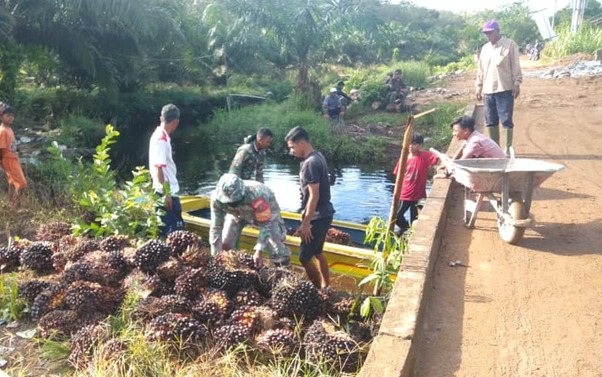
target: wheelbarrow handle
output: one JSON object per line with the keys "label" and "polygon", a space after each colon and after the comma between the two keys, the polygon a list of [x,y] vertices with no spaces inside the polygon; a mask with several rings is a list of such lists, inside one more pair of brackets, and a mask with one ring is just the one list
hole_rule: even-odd
{"label": "wheelbarrow handle", "polygon": [[430,148],[429,151],[435,154],[450,171],[453,167],[453,159],[452,159],[444,153],[440,152],[434,148]]}

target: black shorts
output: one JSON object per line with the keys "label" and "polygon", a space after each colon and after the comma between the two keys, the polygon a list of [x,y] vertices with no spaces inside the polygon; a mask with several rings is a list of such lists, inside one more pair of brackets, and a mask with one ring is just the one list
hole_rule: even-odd
{"label": "black shorts", "polygon": [[329,217],[321,218],[311,221],[311,233],[313,237],[312,241],[307,244],[302,240],[300,250],[299,259],[301,263],[308,263],[314,256],[322,253],[323,248],[327,233],[333,220],[332,216]]}

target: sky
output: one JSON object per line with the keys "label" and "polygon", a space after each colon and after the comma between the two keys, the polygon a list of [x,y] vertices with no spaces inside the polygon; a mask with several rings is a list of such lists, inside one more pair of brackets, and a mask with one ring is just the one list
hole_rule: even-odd
{"label": "sky", "polygon": [[[508,0],[410,0],[416,5],[439,10],[446,10],[456,12],[469,12],[480,11],[486,9],[492,9],[496,10],[506,5],[511,4],[516,1]],[[569,4],[570,0],[527,0],[522,1],[527,4],[532,11],[538,11],[548,7],[545,13],[550,16],[553,14],[553,10],[556,2],[556,10],[560,10]],[[398,1],[390,1],[393,3]]]}

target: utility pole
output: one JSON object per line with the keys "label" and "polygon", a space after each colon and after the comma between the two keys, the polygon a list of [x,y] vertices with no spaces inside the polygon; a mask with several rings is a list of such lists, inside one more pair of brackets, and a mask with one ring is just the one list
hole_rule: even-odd
{"label": "utility pole", "polygon": [[587,0],[573,0],[573,7],[571,27],[571,33],[576,33],[581,25],[583,21],[585,9],[587,5]]}

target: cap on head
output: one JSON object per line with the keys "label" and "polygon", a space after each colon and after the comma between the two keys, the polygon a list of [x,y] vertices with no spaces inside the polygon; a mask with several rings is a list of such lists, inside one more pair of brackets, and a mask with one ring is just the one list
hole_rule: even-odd
{"label": "cap on head", "polygon": [[7,104],[4,104],[4,108],[2,112],[0,114],[10,114],[14,115],[15,113],[14,108],[11,106]]}
{"label": "cap on head", "polygon": [[216,188],[216,198],[219,202],[224,203],[230,203],[237,202],[243,199],[244,193],[244,182],[235,174],[228,173],[221,176]]}
{"label": "cap on head", "polygon": [[161,116],[166,124],[176,119],[180,119],[180,111],[178,107],[172,104],[168,104],[163,107],[161,111]]}
{"label": "cap on head", "polygon": [[499,25],[497,21],[493,20],[489,20],[485,22],[483,26],[482,32],[490,32],[495,30],[499,30]]}
{"label": "cap on head", "polygon": [[337,91],[337,89],[335,88],[331,88],[330,91],[330,93],[336,93]]}

